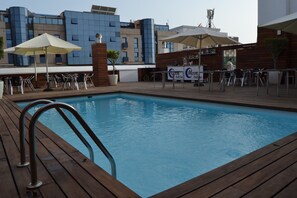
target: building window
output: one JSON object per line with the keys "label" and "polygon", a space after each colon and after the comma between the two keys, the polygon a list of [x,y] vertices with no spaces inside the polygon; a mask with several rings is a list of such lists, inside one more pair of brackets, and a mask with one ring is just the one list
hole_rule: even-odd
{"label": "building window", "polygon": [[122,62],[128,62],[128,55],[126,51],[123,51],[122,54]]}
{"label": "building window", "polygon": [[134,52],[134,61],[137,62],[139,61],[139,53],[138,52]]}
{"label": "building window", "polygon": [[116,42],[116,37],[112,37],[114,36],[110,37],[110,42]]}
{"label": "building window", "polygon": [[138,49],[138,38],[134,38],[134,49]]}
{"label": "building window", "polygon": [[9,19],[8,16],[4,16],[4,21],[5,23],[9,23]]}
{"label": "building window", "polygon": [[96,36],[93,35],[89,36],[89,41],[95,41],[95,37]]}
{"label": "building window", "polygon": [[71,20],[71,24],[78,24],[78,19],[76,18],[72,18]]}
{"label": "building window", "polygon": [[46,59],[45,55],[40,55],[40,63],[46,63]]}
{"label": "building window", "polygon": [[55,60],[56,64],[62,64],[62,58],[61,54],[56,54],[55,56]]}
{"label": "building window", "polygon": [[122,37],[122,43],[127,43],[127,37]]}
{"label": "building window", "polygon": [[73,57],[79,57],[79,51],[73,51]]}
{"label": "building window", "polygon": [[6,29],[6,40],[12,40],[11,31],[11,29]]}
{"label": "building window", "polygon": [[79,39],[78,35],[72,35],[72,41],[79,41]]}
{"label": "building window", "polygon": [[115,27],[116,25],[115,21],[110,21],[109,26],[111,27]]}

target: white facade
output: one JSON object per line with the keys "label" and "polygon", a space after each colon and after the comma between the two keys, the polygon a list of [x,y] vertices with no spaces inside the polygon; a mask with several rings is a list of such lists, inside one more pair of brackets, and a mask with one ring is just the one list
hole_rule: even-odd
{"label": "white facade", "polygon": [[297,0],[258,0],[258,25],[262,25],[278,18],[297,12]]}

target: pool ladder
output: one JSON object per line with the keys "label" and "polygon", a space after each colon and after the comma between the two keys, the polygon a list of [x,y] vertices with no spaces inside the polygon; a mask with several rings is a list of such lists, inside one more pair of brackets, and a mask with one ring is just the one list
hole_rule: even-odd
{"label": "pool ladder", "polygon": [[[51,109],[56,109],[57,111],[67,123],[78,137],[88,149],[90,158],[94,163],[94,153],[93,149],[86,139],[82,135],[72,122],[67,116],[62,109],[65,109],[72,113],[73,115],[99,148],[107,158],[109,160],[111,167],[112,176],[116,178],[116,165],[113,157],[94,133],[92,130],[80,115],[75,109],[75,108],[70,105],[64,103],[58,102],[54,102],[50,100],[42,99],[30,103],[22,110],[19,121],[20,151],[20,163],[16,166],[23,167],[30,165],[31,173],[31,181],[27,187],[27,189],[34,189],[39,188],[43,183],[37,179],[36,151],[35,136],[35,125],[41,115],[45,112]],[[30,159],[30,163],[26,162],[25,151],[25,132],[24,128],[25,116],[28,111],[33,107],[37,105],[41,105],[42,104],[46,104],[36,111],[33,115],[30,121],[29,126],[29,143]]]}

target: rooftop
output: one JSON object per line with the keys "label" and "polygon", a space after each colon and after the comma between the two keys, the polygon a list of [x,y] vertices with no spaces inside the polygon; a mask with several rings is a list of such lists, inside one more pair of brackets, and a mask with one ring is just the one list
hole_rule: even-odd
{"label": "rooftop", "polygon": [[[190,83],[177,83],[173,89],[172,83],[167,82],[164,89],[160,82],[139,82],[137,83],[119,83],[118,86],[98,87],[80,91],[72,90],[61,91],[60,89],[50,92],[44,92],[40,90],[36,92],[25,92],[25,94],[5,95],[4,99],[0,100],[0,123],[2,127],[0,134],[0,153],[1,159],[0,170],[5,170],[1,174],[6,180],[5,185],[0,185],[1,196],[12,195],[16,197],[30,196],[34,193],[45,197],[49,195],[69,196],[80,195],[93,195],[104,194],[110,197],[136,197],[137,195],[123,185],[112,178],[75,149],[42,125],[38,125],[37,140],[38,173],[40,178],[46,185],[41,186],[39,190],[31,191],[26,191],[26,186],[31,178],[29,168],[21,169],[14,168],[19,159],[18,134],[18,118],[21,111],[12,101],[33,100],[40,98],[50,98],[118,92],[123,92],[198,100],[259,107],[297,111],[297,89],[292,86],[288,91],[282,86],[280,90],[280,96],[277,96],[275,87],[271,87],[269,94],[266,94],[266,88],[261,86],[258,97],[254,86],[246,87],[229,86],[223,93],[215,84],[212,92],[207,85],[199,88]],[[267,197],[276,196],[285,197],[296,194],[297,150],[297,132],[287,137],[216,169],[166,191],[159,193],[156,197],[205,197],[214,196],[229,197],[252,196]]]}

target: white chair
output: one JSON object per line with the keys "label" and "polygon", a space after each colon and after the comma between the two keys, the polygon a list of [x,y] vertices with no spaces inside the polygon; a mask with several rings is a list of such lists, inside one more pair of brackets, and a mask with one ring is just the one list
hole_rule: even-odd
{"label": "white chair", "polygon": [[86,81],[87,87],[95,87],[93,82],[92,79],[94,75],[93,73],[90,73],[86,75]]}
{"label": "white chair", "polygon": [[75,81],[76,80],[75,84],[76,83],[77,90],[80,90],[78,89],[84,87],[87,91],[87,75],[82,73],[79,73],[76,77]]}
{"label": "white chair", "polygon": [[24,85],[25,88],[27,86],[28,87],[33,91],[35,91],[35,89],[32,83],[32,81],[34,78],[34,76],[30,76],[28,77],[23,79]]}

